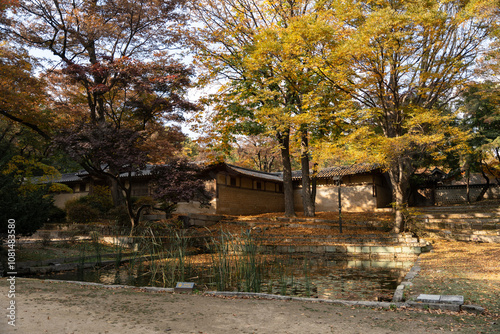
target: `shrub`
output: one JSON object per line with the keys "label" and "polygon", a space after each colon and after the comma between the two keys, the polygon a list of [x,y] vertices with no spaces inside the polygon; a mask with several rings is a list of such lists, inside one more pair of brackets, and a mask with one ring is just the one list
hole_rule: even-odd
{"label": "shrub", "polygon": [[18,236],[25,235],[31,235],[43,225],[47,221],[50,208],[53,206],[51,197],[45,196],[46,190],[41,188],[30,192],[24,192],[20,190],[21,182],[10,175],[5,175],[0,172],[0,234],[6,233],[9,220],[15,219],[16,225],[15,231]]}
{"label": "shrub", "polygon": [[48,221],[51,223],[59,223],[64,222],[66,217],[66,213],[64,210],[53,205],[49,210],[49,212]]}
{"label": "shrub", "polygon": [[94,186],[92,194],[79,198],[78,201],[84,204],[86,204],[102,213],[106,213],[113,208],[113,202],[110,193],[109,187],[103,186]]}
{"label": "shrub", "polygon": [[128,213],[127,208],[124,206],[119,206],[109,210],[108,215],[107,213],[108,218],[116,221],[117,225],[122,226],[130,226],[131,223],[129,214]]}
{"label": "shrub", "polygon": [[42,246],[45,247],[49,246],[51,241],[51,237],[50,232],[46,231],[42,232],[38,232],[40,233],[41,241]]}
{"label": "shrub", "polygon": [[146,205],[151,206],[147,208],[146,208],[141,212],[144,214],[149,214],[152,212],[152,208],[156,205],[157,202],[151,197],[147,196],[137,198],[134,202],[134,209],[138,210],[141,206]]}
{"label": "shrub", "polygon": [[68,222],[81,223],[88,223],[99,218],[100,212],[96,209],[87,204],[83,203],[77,199],[78,200],[72,200],[67,202],[65,208],[66,208],[67,218]]}

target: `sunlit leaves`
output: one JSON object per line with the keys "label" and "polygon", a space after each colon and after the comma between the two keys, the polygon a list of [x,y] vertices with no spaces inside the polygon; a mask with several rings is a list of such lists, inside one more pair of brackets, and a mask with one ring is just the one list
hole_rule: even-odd
{"label": "sunlit leaves", "polygon": [[15,122],[21,123],[47,138],[51,132],[50,125],[54,115],[46,110],[46,104],[47,96],[44,91],[45,87],[45,81],[36,77],[34,73],[34,60],[24,51],[5,44],[0,47],[0,114]]}

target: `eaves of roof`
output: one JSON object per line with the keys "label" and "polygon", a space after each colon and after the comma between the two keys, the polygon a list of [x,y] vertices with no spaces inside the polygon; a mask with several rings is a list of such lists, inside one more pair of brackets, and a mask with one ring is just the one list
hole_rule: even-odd
{"label": "eaves of roof", "polygon": [[37,183],[43,184],[48,183],[69,183],[82,181],[83,177],[80,176],[76,173],[64,173],[66,174],[62,174],[58,177],[46,176],[37,177],[32,179]]}
{"label": "eaves of roof", "polygon": [[268,181],[278,182],[282,182],[283,180],[281,176],[279,174],[275,173],[270,173],[253,170],[233,165],[227,164],[225,164],[227,168],[228,172],[232,172],[250,177]]}
{"label": "eaves of roof", "polygon": [[[330,167],[322,169],[317,173],[316,178],[321,179],[331,178],[336,179],[345,176],[359,174],[369,173],[373,171],[377,170],[381,168],[381,164],[354,164],[356,165]],[[302,171],[294,171],[292,174],[292,180],[296,181],[302,178]]]}

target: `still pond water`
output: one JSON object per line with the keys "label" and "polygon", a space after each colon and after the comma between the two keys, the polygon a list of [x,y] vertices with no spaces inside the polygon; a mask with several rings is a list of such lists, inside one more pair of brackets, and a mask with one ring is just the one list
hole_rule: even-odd
{"label": "still pond water", "polygon": [[[259,272],[258,292],[330,299],[357,300],[391,300],[393,293],[413,264],[411,261],[339,260],[326,257],[300,256],[296,256],[285,259],[277,259],[271,262],[266,262],[265,268]],[[165,272],[153,276],[150,268],[137,268],[126,264],[117,268],[113,266],[50,274],[36,277],[44,279],[51,279],[93,282],[107,284],[117,284],[137,286],[148,286],[175,287],[175,282],[171,281],[167,283],[157,275],[165,276]],[[182,281],[193,282],[201,289],[217,290],[216,273],[213,269],[205,266],[194,266],[189,268],[189,272],[182,277]],[[240,282],[233,282],[233,286],[225,289],[232,291],[247,291],[243,277]]]}

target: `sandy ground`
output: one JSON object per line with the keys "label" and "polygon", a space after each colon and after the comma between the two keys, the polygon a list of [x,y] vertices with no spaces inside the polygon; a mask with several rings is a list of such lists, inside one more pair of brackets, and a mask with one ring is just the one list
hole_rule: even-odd
{"label": "sandy ground", "polygon": [[[432,313],[421,311],[372,309],[299,301],[285,301],[254,299],[236,299],[184,294],[145,292],[139,289],[113,289],[31,279],[17,278],[15,286],[15,298],[9,299],[9,283],[3,277],[0,281],[0,306],[4,315],[0,319],[0,333],[13,333],[32,334],[49,333],[53,334],[86,333],[148,334],[157,333],[345,333],[441,333],[451,331],[464,315]],[[8,324],[8,308],[10,300],[15,300],[15,327]]]}

